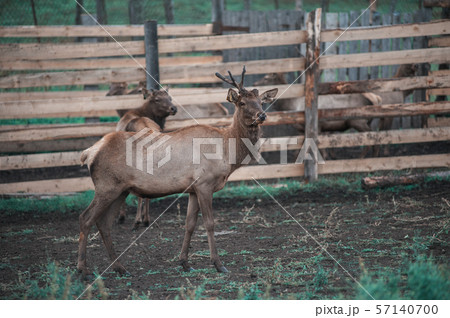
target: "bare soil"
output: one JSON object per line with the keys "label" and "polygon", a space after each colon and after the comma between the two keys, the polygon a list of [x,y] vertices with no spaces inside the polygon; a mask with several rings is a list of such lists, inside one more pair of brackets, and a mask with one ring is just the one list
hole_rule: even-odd
{"label": "bare soil", "polygon": [[[449,254],[449,233],[444,230],[450,219],[450,183],[445,181],[432,181],[421,185],[360,192],[332,188],[281,195],[276,197],[280,205],[270,198],[251,200],[243,198],[215,199],[213,205],[215,212],[217,245],[224,263],[230,274],[218,274],[210,264],[207,239],[200,219],[190,250],[192,265],[196,270],[189,273],[182,272],[177,260],[183,237],[187,197],[181,197],[151,228],[132,231],[134,212],[130,206],[125,224],[114,224],[112,235],[117,253],[121,253],[144,231],[143,235],[121,258],[122,263],[132,275],[122,277],[108,270],[103,276],[111,299],[126,299],[131,295],[144,294],[153,299],[169,299],[189,297],[235,299],[240,292],[258,289],[274,298],[282,298],[290,294],[298,298],[353,298],[356,288],[350,275],[358,280],[363,271],[374,271],[385,268],[397,268],[406,257],[414,259],[417,252],[433,255],[448,266]],[[21,272],[37,272],[50,261],[56,261],[62,266],[76,268],[79,210],[68,213],[6,213],[0,210],[1,245],[0,298],[10,298]],[[100,237],[94,227],[88,246],[88,267],[98,273],[103,272],[110,264]],[[169,206],[173,199],[164,199],[151,204],[153,220]],[[336,261],[350,273],[345,272]]]}

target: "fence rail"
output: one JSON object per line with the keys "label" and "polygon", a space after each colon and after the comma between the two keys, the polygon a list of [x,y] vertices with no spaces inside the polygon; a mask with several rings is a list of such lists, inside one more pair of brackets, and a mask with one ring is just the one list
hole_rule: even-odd
{"label": "fence rail", "polygon": [[[354,101],[352,94],[368,92],[379,93],[428,89],[429,95],[447,93],[450,86],[450,74],[445,71],[433,71],[430,75],[397,79],[364,77],[368,67],[388,66],[409,63],[450,63],[450,49],[445,37],[432,37],[425,47],[404,46],[402,51],[394,39],[411,37],[438,36],[450,33],[450,20],[350,29],[343,34],[344,18],[340,28],[326,29],[318,33],[318,29],[281,31],[244,34],[212,35],[212,25],[188,26],[158,26],[159,36],[197,36],[190,38],[158,39],[159,53],[190,53],[291,45],[299,46],[311,46],[311,35],[320,51],[320,42],[348,41],[349,45],[336,50],[341,54],[323,55],[317,61],[317,70],[330,70],[327,75],[332,81],[315,84],[277,85],[282,99],[297,99],[297,111],[270,113],[265,125],[300,124],[314,125],[304,111],[311,98],[316,100],[318,108],[310,110],[321,120],[450,114],[450,101],[417,101],[413,103],[366,106]],[[0,88],[8,89],[17,88],[96,84],[124,81],[135,82],[145,79],[145,73],[130,58],[118,58],[127,54],[116,43],[52,44],[12,44],[0,45],[0,70],[68,70],[72,71],[10,75],[0,78]],[[0,156],[0,171],[78,165],[80,151],[102,136],[115,130],[115,123],[97,123],[92,124],[48,125],[16,125],[0,126],[0,141],[6,153],[54,151],[50,153]],[[69,91],[65,92],[18,92],[0,93],[0,119],[61,117],[113,116],[116,109],[134,108],[143,101],[139,96],[106,96],[104,91]],[[444,141],[450,140],[450,129],[448,121],[438,119],[429,121],[432,128],[317,136],[318,149]],[[160,56],[161,79],[163,83],[213,83],[217,81],[212,74],[229,70],[234,73],[240,72],[243,61],[224,61],[220,55],[194,56],[178,56],[172,57]],[[450,154],[445,154],[327,161],[325,165],[312,166],[312,170],[319,174],[433,167],[450,167]],[[0,184],[0,194],[22,192],[65,192],[82,191],[94,188],[89,177]],[[104,36],[101,29],[93,27],[24,27],[0,27],[0,37],[51,37],[56,36],[75,37],[86,36],[97,37]],[[302,176],[311,177],[311,171],[305,170],[303,165],[289,164],[285,165],[262,165],[242,167],[230,176],[230,181],[247,180],[252,178],[267,179]],[[302,57],[254,59],[245,62],[249,74],[261,74],[275,72],[302,72],[314,63]],[[223,102],[226,94],[225,88],[171,88],[173,99],[182,105]],[[264,152],[278,150],[280,141],[291,141],[288,150],[299,150],[304,140],[304,136],[287,136],[267,139],[260,150]],[[108,26],[114,36],[143,36],[143,28],[136,26]],[[143,65],[144,41],[126,41],[120,43]],[[216,118],[198,118],[198,123],[224,127],[232,122],[232,116]],[[167,121],[166,127],[168,131],[196,124],[193,119]],[[342,78],[340,70],[361,68],[360,81],[355,81],[349,70],[348,78]],[[343,95],[340,103],[325,105],[328,97]],[[361,40],[361,50],[357,52],[351,48],[350,44]],[[384,39],[385,48],[392,44],[392,50],[385,52],[378,50]],[[369,41],[373,46],[372,52],[364,51]],[[333,74],[337,74],[341,81],[333,83]],[[379,69],[385,78],[389,73]],[[320,14],[316,13],[316,22],[320,20]],[[257,89],[271,89],[272,85]],[[313,74],[306,72],[310,81]],[[305,90],[309,93],[305,102]]]}
{"label": "fence rail", "polygon": [[[135,37],[144,36],[144,30],[143,25],[109,25],[101,27],[99,26],[88,26],[79,25],[75,26],[4,26],[0,27],[0,37],[9,37],[13,38],[24,37],[63,37],[67,38],[72,37],[127,37],[131,36]],[[188,36],[213,35],[213,24],[195,25],[175,25],[158,25],[158,34],[161,36]]]}

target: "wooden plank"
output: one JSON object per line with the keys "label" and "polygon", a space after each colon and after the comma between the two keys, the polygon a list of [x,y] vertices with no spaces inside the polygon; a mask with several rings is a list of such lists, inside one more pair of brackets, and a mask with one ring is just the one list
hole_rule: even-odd
{"label": "wooden plank", "polygon": [[[114,111],[117,109],[131,109],[142,105],[143,101],[141,96],[137,95],[124,95],[120,96],[98,96],[74,98],[65,98],[50,100],[46,99],[38,100],[0,101],[0,118],[34,118],[57,117],[82,117],[87,114],[97,113],[103,111]],[[199,90],[191,89],[187,92],[181,90],[179,94],[175,89],[170,91],[174,104],[179,107],[183,105],[217,103],[224,102],[226,97],[226,90],[220,89]],[[277,87],[281,91],[286,91],[281,98],[292,98],[304,96],[304,86],[301,84],[295,84],[291,86],[285,85],[254,87],[262,91]]]}
{"label": "wooden plank", "polygon": [[[336,29],[338,26],[338,13],[332,13],[328,12],[324,15],[326,20],[325,25],[327,29]],[[328,69],[323,71],[322,77],[322,81],[327,82],[332,82],[336,81],[336,71],[333,69]],[[325,44],[324,55],[334,55],[338,54],[338,44],[336,44],[331,42],[327,42],[323,44]]]}
{"label": "wooden plank", "polygon": [[[128,58],[97,58],[93,59],[71,59],[49,60],[20,60],[0,61],[0,70],[64,70],[87,69],[118,68],[135,68],[141,65],[145,65],[145,58],[135,58],[135,60]],[[173,66],[197,64],[205,64],[222,62],[222,56],[218,55],[214,56],[194,56],[172,57],[160,57],[160,66]]]}
{"label": "wooden plank", "polygon": [[[381,51],[388,52],[386,51],[391,51],[391,39],[383,39],[381,42]],[[391,77],[390,66],[381,66],[381,77],[384,78],[389,78]],[[384,14],[382,17],[382,24],[385,25],[391,25],[392,23],[391,14]],[[371,74],[373,73],[371,69]],[[371,77],[372,79],[375,77]]]}
{"label": "wooden plank", "polygon": [[0,45],[0,61],[21,60],[48,60],[61,59],[84,58],[95,57],[118,56],[124,56],[129,54],[134,55],[141,55],[145,54],[144,45],[144,41],[123,41],[119,44],[115,42],[87,43],[57,44],[52,44],[26,43],[20,44],[16,43]]}
{"label": "wooden plank", "polygon": [[450,101],[443,101],[441,102],[423,102],[407,104],[374,105],[364,106],[356,108],[337,109],[319,110],[319,117],[325,119],[338,119],[361,118],[387,117],[404,116],[428,115],[433,114],[445,114],[450,113]]}
{"label": "wooden plank", "polygon": [[[90,26],[75,25],[69,26],[36,26],[29,25],[25,26],[4,26],[0,27],[0,37],[87,37],[107,37],[111,36],[115,37],[144,36],[144,30],[143,25],[116,25]],[[198,24],[200,25],[190,24],[179,25],[171,24],[162,24],[158,25],[158,36],[187,36],[212,35],[212,24]]]}
{"label": "wooden plank", "polygon": [[[348,13],[344,12],[346,13],[339,13],[339,27],[345,29],[348,27],[349,23],[349,17]],[[343,54],[348,54],[347,49],[348,42],[342,41],[338,43],[338,52],[341,56]],[[343,81],[347,80],[347,74],[348,70],[345,68],[342,68],[338,69],[338,81]]]}
{"label": "wooden plank", "polygon": [[[447,127],[445,126],[423,129],[412,129],[384,131],[337,134],[329,134],[319,135],[317,145],[319,149],[363,146],[367,146],[391,144],[396,144],[417,143],[443,141],[450,140],[450,118],[444,118],[448,120]],[[280,144],[287,145],[287,150],[296,150],[301,149],[304,141],[304,136],[288,136],[290,137],[267,138],[261,147],[261,152],[271,152],[280,150]]]}
{"label": "wooden plank", "polygon": [[323,165],[319,165],[319,173],[322,174],[346,173],[353,172],[368,172],[388,170],[417,169],[415,168],[434,168],[443,167],[447,168],[450,167],[450,154],[439,154],[435,155],[406,156],[362,159],[352,159],[328,161]]}
{"label": "wooden plank", "polygon": [[[358,68],[353,67],[355,68],[348,68],[348,72],[349,78],[350,81],[354,81],[359,79],[359,72]],[[349,41],[349,54],[357,54],[358,52],[358,41]],[[360,21],[358,18],[359,14],[355,11],[351,11],[350,14],[350,21],[354,21],[355,24],[360,23]],[[351,29],[347,31],[353,30],[356,26]]]}
{"label": "wooden plank", "polygon": [[192,52],[200,51],[225,50],[240,48],[247,48],[271,46],[290,45],[306,42],[306,31],[296,30],[291,31],[267,32],[245,34],[226,35],[206,37],[198,37],[192,40],[184,38],[178,39],[166,39],[158,41],[159,51],[161,53]]}
{"label": "wooden plank", "polygon": [[22,153],[53,152],[73,151],[78,150],[82,150],[86,149],[91,146],[101,138],[100,136],[98,137],[88,137],[77,139],[66,139],[35,141],[9,142],[3,142],[1,147],[0,152],[9,154],[18,153]]}
{"label": "wooden plank", "polygon": [[[143,68],[126,68],[64,72],[51,72],[13,75],[0,78],[0,88],[14,88],[69,85],[80,85],[104,83],[119,82],[123,81],[130,82],[145,80],[145,72]],[[214,82],[221,81],[214,76],[215,72],[225,72],[229,70],[233,72],[242,68],[242,62],[230,62],[226,63],[220,63],[197,65],[161,66],[161,83],[165,84],[172,83],[187,83]],[[248,74],[259,74],[269,72],[290,72],[304,69],[304,59],[300,58],[290,58],[286,59],[260,60],[246,62]]]}
{"label": "wooden plank", "polygon": [[292,177],[299,177],[304,175],[304,165],[296,164],[272,164],[270,165],[244,166],[238,169],[230,175],[228,181],[240,181],[257,179],[272,179]]}
{"label": "wooden plank", "polygon": [[79,178],[57,179],[47,180],[31,181],[0,184],[0,194],[21,193],[23,192],[28,193],[53,193],[76,192],[86,191],[95,189],[94,188],[92,181],[90,177],[83,177]]}
{"label": "wooden plank", "polygon": [[[365,27],[369,27],[370,19],[370,11],[365,11],[360,18],[361,26]],[[369,79],[369,71],[368,67],[359,67],[359,80],[364,80]],[[361,40],[360,43],[360,54],[365,54],[363,53],[369,52],[369,41],[367,40]]]}
{"label": "wooden plank", "polygon": [[65,152],[42,154],[23,155],[13,156],[4,156],[0,157],[0,170],[8,170],[27,169],[47,167],[54,167],[69,166],[80,165],[80,159],[81,153],[79,150],[74,152]]}
{"label": "wooden plank", "polygon": [[431,47],[449,47],[450,45],[450,37],[448,36],[444,37],[433,37],[428,39],[428,46]]}
{"label": "wooden plank", "polygon": [[[132,55],[144,55],[144,45],[143,41],[123,41],[119,44],[115,42],[96,43],[82,44],[84,43],[73,44],[32,44],[28,43],[24,44],[6,44],[0,45],[0,61],[5,61],[21,59],[26,60],[64,59],[79,58]],[[238,48],[244,48],[285,45],[303,43],[306,39],[306,31],[295,30],[293,31],[269,32],[246,34],[211,36],[191,38],[185,38],[163,39],[158,40],[159,53],[194,52],[203,51],[226,50]]]}
{"label": "wooden plank", "polygon": [[435,71],[430,71],[429,74],[433,76],[437,76],[450,75],[450,70],[437,70]]}
{"label": "wooden plank", "polygon": [[[0,142],[19,142],[45,140],[50,140],[76,138],[102,136],[108,133],[115,131],[116,123],[102,123],[98,124],[84,124],[62,125],[55,125],[39,127],[5,130],[0,130]],[[170,120],[166,122],[165,130],[170,131],[197,124],[209,125],[221,127],[231,125],[233,118],[231,115],[226,117],[210,118],[198,118],[196,122],[194,119],[174,120]],[[265,125],[294,124],[300,124],[304,122],[304,116],[303,112],[270,112],[264,124]]]}
{"label": "wooden plank", "polygon": [[425,49],[407,50],[387,52],[365,53],[355,54],[322,56],[320,59],[320,69],[337,68],[345,68],[352,67],[386,65],[417,63],[436,63],[434,64],[446,63],[450,61],[450,48],[433,48],[429,49]]}
{"label": "wooden plank", "polygon": [[[450,167],[450,154],[440,154],[436,155],[408,156],[381,158],[359,159],[333,160],[328,161],[323,165],[319,165],[318,169],[320,174],[328,174],[352,172],[369,172],[383,170],[395,170],[421,168]],[[0,194],[8,194],[24,192],[29,193],[52,193],[75,192],[85,191],[94,189],[90,176],[81,178],[57,179],[0,184]],[[298,177],[303,175],[303,165],[291,164],[285,165],[263,165],[242,167],[234,172],[230,177],[228,181],[254,180],[251,178],[260,179],[269,179],[291,177]]]}
{"label": "wooden plank", "polygon": [[322,41],[333,41],[337,39],[337,41],[350,41],[376,39],[398,38],[422,36],[426,36],[448,34],[450,33],[450,20],[438,20],[430,22],[386,26],[372,27],[352,28],[345,32],[343,29],[329,30],[322,30],[321,35]]}
{"label": "wooden plank", "polygon": [[403,91],[422,88],[433,88],[450,87],[450,75],[444,75],[442,76],[426,76],[401,78],[383,79],[360,81],[334,82],[332,83],[320,83],[318,89],[318,94],[322,95],[329,94],[341,94],[360,93],[364,93],[369,91],[373,93],[395,91]]}
{"label": "wooden plank", "polygon": [[382,145],[391,144],[397,144],[416,143],[442,141],[450,140],[450,127],[443,128],[411,129],[370,132],[356,133],[319,135],[317,147],[318,145],[318,149],[364,146]]}

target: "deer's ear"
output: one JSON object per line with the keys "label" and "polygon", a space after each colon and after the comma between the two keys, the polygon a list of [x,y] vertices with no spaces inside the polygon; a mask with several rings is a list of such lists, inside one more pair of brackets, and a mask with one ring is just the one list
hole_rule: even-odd
{"label": "deer's ear", "polygon": [[229,101],[231,103],[235,103],[237,102],[239,97],[238,93],[234,90],[230,88],[227,95],[227,101]]}
{"label": "deer's ear", "polygon": [[268,103],[272,101],[274,99],[278,92],[278,88],[276,88],[266,91],[259,96],[259,97],[263,103]]}
{"label": "deer's ear", "polygon": [[142,90],[143,98],[146,99],[151,95],[152,95],[153,91],[154,90],[150,90],[150,91],[145,88],[142,88]]}

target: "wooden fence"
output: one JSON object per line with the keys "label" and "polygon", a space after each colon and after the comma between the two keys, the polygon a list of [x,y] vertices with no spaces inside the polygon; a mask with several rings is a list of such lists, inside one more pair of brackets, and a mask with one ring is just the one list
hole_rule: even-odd
{"label": "wooden fence", "polygon": [[[396,144],[450,140],[450,126],[441,127],[437,124],[432,128],[332,135],[319,135],[316,119],[368,118],[440,114],[450,113],[450,101],[423,101],[404,104],[349,107],[345,105],[318,108],[318,95],[359,93],[368,90],[375,93],[417,89],[440,90],[445,93],[450,86],[450,72],[441,71],[418,77],[398,79],[389,78],[342,82],[320,82],[319,71],[325,70],[379,67],[409,63],[448,63],[450,59],[450,48],[440,36],[450,33],[450,20],[419,23],[343,30],[338,28],[320,30],[320,10],[309,14],[307,30],[293,30],[245,34],[212,35],[210,26],[188,26],[159,27],[160,36],[178,35],[183,37],[158,39],[161,83],[173,84],[217,83],[214,73],[230,71],[237,74],[241,72],[243,61],[224,62],[221,56],[203,54],[207,52],[271,46],[302,45],[317,49],[304,57],[273,58],[249,60],[245,62],[249,74],[262,74],[274,72],[301,72],[308,68],[305,84],[278,85],[282,98],[305,98],[305,108],[298,111],[270,113],[265,125],[294,124],[305,123],[307,135],[269,138],[262,147],[262,151],[276,151],[280,142],[289,142],[289,149],[299,149],[305,137],[315,139],[320,149],[328,148],[364,146],[378,144]],[[138,64],[143,65],[144,41],[123,41],[120,46],[116,42],[50,44],[28,43],[0,45],[0,69],[18,73],[0,78],[0,89],[25,89],[31,87],[49,87],[97,84],[122,81],[135,82],[145,79],[145,74]],[[93,123],[87,124],[31,125],[0,125],[0,141],[3,153],[29,153],[18,155],[5,155],[0,157],[1,171],[79,165],[80,150],[87,148],[97,139],[115,129],[115,123]],[[0,93],[0,119],[107,116],[115,115],[115,109],[130,109],[142,104],[141,96],[105,96],[105,91],[26,92],[22,91]],[[450,166],[450,153],[434,155],[340,160],[330,160],[324,165],[308,164],[307,169],[297,164],[242,167],[230,176],[230,181],[305,176],[312,178],[320,174]],[[321,42],[367,41],[404,38],[406,37],[430,37],[430,48],[390,51],[323,55],[314,63],[320,52]],[[90,177],[6,183],[0,184],[0,194],[23,192],[71,192],[92,189]],[[174,101],[183,105],[225,101],[226,89],[213,87],[171,88]],[[61,35],[56,27],[1,27],[0,32],[1,37],[39,37]],[[69,37],[102,35],[92,27],[59,27]],[[126,36],[142,35],[143,31],[134,26],[120,27],[108,26],[111,34]],[[231,124],[231,117],[197,119],[198,123],[218,126]],[[195,124],[194,119],[167,121],[167,131]],[[137,61],[129,58],[128,54],[135,56]],[[193,51],[203,55],[192,56]],[[176,56],[165,56],[169,52]]]}

